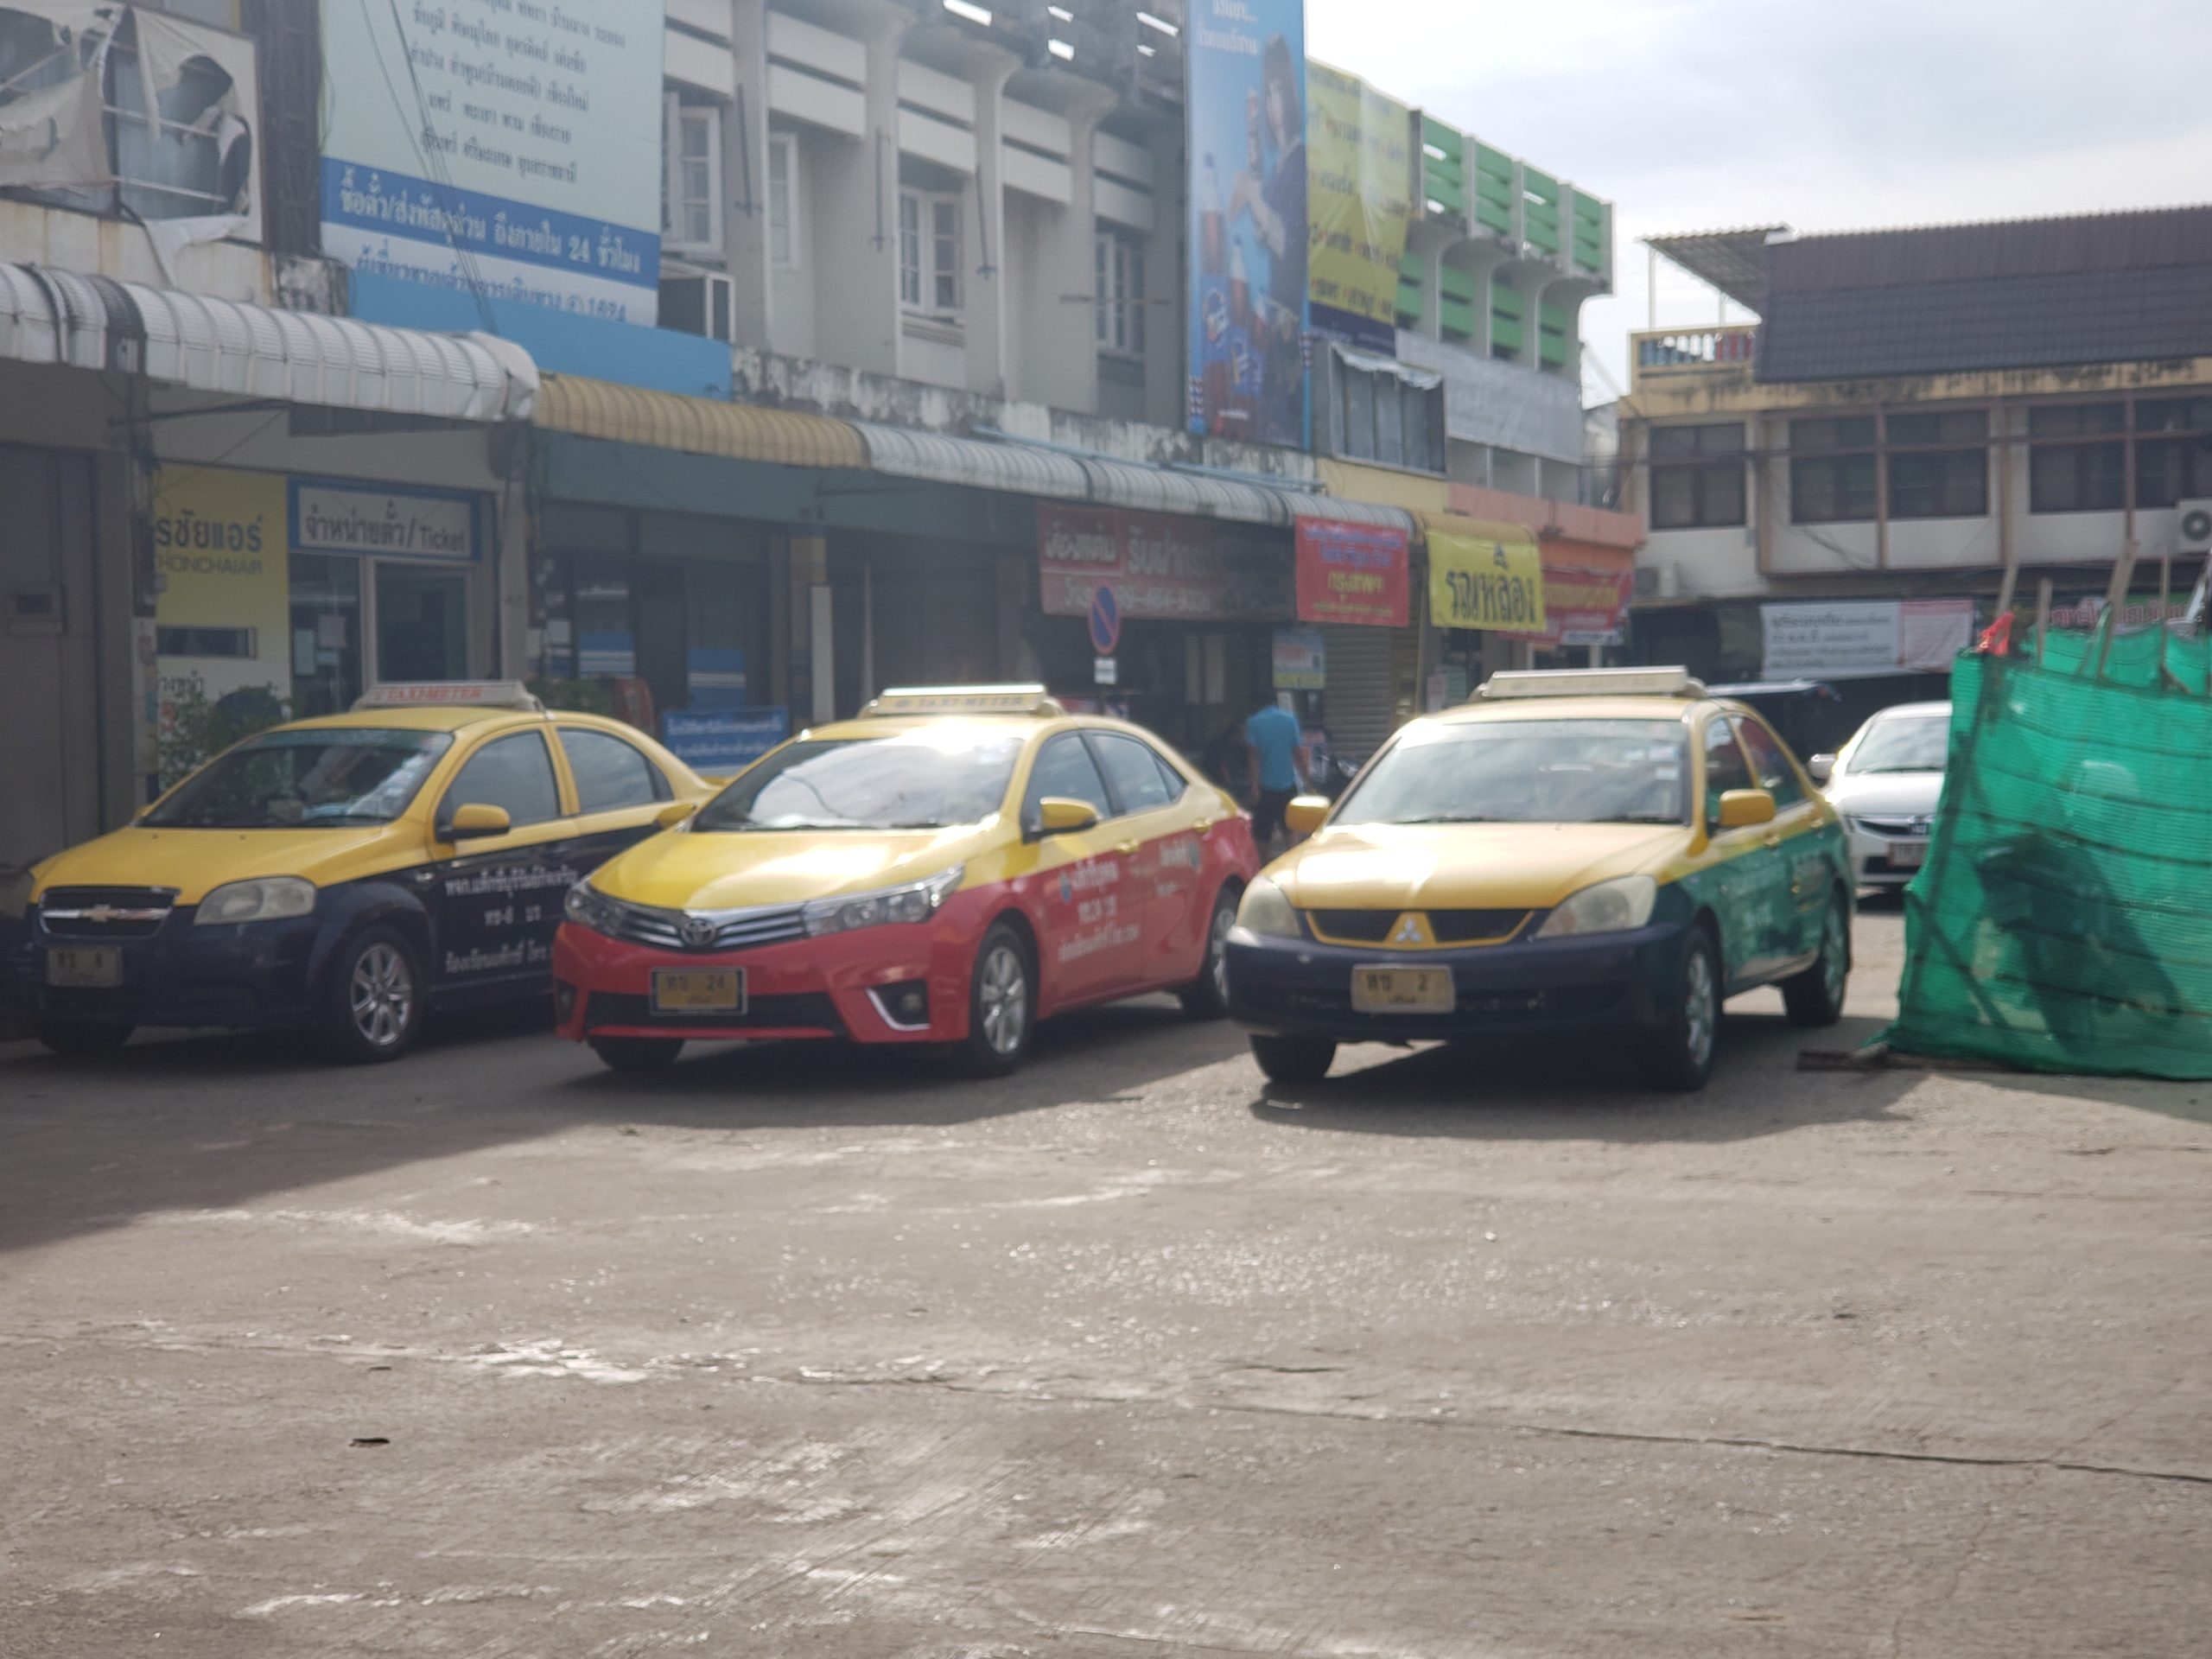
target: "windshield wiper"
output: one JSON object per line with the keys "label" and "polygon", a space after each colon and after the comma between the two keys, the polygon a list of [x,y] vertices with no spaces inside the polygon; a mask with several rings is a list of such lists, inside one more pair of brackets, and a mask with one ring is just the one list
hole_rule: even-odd
{"label": "windshield wiper", "polygon": [[1393,822],[1408,825],[1423,825],[1516,822],[1521,821],[1480,814],[1438,814],[1426,817],[1400,819]]}
{"label": "windshield wiper", "polygon": [[950,826],[948,821],[937,819],[921,819],[893,822],[884,827],[893,830],[914,830],[943,829]]}

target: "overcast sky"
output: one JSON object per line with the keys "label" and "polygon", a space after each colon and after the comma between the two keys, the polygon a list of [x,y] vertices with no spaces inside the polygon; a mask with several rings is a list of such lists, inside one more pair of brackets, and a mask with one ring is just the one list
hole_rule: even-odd
{"label": "overcast sky", "polygon": [[[1646,235],[1786,222],[1801,231],[1859,229],[2212,201],[2212,0],[1553,0],[1542,6],[1486,0],[1307,0],[1308,53],[1616,204],[1616,296],[1585,307],[1585,339],[1618,383],[1625,384],[1626,332],[1647,326]],[[1662,264],[1656,291],[1661,327],[1715,321],[1712,291]],[[1611,395],[1593,371],[1585,383],[1592,401]]]}

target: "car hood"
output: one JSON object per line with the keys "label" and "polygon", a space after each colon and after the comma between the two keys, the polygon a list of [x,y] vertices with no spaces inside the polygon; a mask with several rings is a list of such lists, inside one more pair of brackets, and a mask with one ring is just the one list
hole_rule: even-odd
{"label": "car hood", "polygon": [[39,893],[55,887],[116,887],[175,889],[180,905],[195,905],[216,887],[238,880],[275,876],[300,876],[321,887],[421,862],[426,852],[421,827],[403,823],[340,829],[161,829],[130,826],[58,854],[37,866],[34,877]]}
{"label": "car hood", "polygon": [[715,911],[797,903],[918,881],[967,860],[998,838],[993,831],[975,825],[940,830],[902,831],[706,832],[686,828],[656,835],[614,858],[592,876],[591,886],[611,898],[658,909]]}
{"label": "car hood", "polygon": [[1945,778],[1942,772],[1872,772],[1834,779],[1825,792],[1838,812],[1887,816],[1919,816],[1934,814]]}
{"label": "car hood", "polygon": [[1687,849],[1691,831],[1681,825],[1507,823],[1454,825],[1370,825],[1325,829],[1268,871],[1300,909],[1548,908],[1592,883],[1651,868]]}

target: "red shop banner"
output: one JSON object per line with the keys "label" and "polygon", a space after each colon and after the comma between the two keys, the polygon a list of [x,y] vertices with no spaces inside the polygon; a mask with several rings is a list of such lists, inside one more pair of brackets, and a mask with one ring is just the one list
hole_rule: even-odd
{"label": "red shop banner", "polygon": [[1547,557],[1543,565],[1547,620],[1550,631],[1537,642],[1551,645],[1605,645],[1621,643],[1624,618],[1633,590],[1633,569],[1612,569],[1554,563]]}
{"label": "red shop banner", "polygon": [[1204,621],[1282,619],[1290,608],[1280,575],[1255,549],[1219,542],[1209,525],[1176,516],[1109,509],[1078,508],[1040,504],[1037,510],[1041,607],[1046,615],[1084,616],[1097,588],[1110,587],[1123,619]]}
{"label": "red shop banner", "polygon": [[1297,612],[1300,620],[1325,624],[1406,626],[1409,619],[1409,537],[1404,529],[1300,517],[1295,523]]}

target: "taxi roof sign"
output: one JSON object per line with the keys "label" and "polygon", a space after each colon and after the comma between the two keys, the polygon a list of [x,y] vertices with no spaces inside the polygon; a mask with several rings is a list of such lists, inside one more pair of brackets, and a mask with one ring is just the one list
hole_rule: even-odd
{"label": "taxi roof sign", "polygon": [[1050,716],[1065,714],[1065,709],[1040,684],[1002,684],[995,685],[888,688],[861,710],[861,718],[946,715],[1001,715]]}
{"label": "taxi roof sign", "polygon": [[1645,696],[1693,699],[1707,695],[1704,684],[1680,666],[1554,671],[1503,671],[1493,674],[1477,692],[1477,701],[1491,701],[1573,696]]}
{"label": "taxi roof sign", "polygon": [[356,710],[405,708],[481,708],[488,709],[509,709],[541,714],[545,713],[543,703],[520,681],[454,681],[450,682],[393,683],[373,686],[352,706]]}

